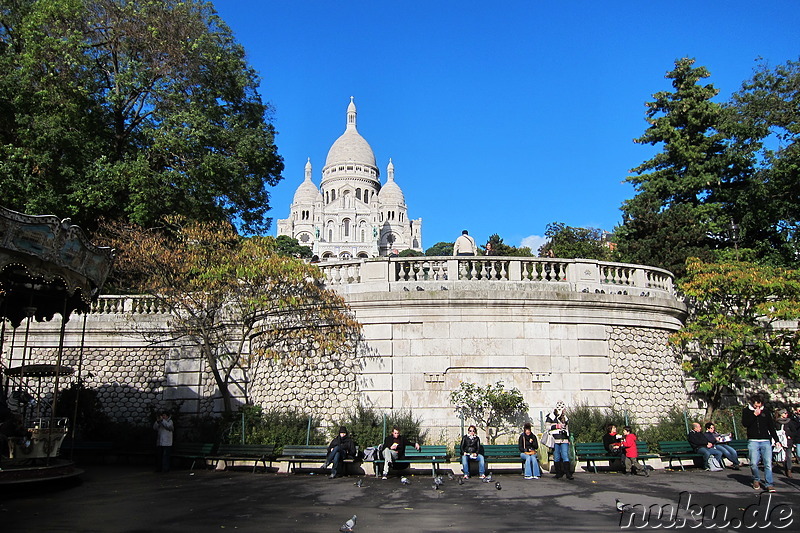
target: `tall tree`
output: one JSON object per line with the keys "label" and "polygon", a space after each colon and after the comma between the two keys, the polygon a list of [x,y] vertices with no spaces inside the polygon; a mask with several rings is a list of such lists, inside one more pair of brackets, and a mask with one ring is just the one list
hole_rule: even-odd
{"label": "tall tree", "polygon": [[736,140],[736,147],[759,163],[747,174],[730,199],[731,216],[739,223],[742,247],[753,249],[761,261],[792,266],[800,265],[800,61],[789,61],[772,69],[763,61],[757,68],[752,78],[746,81],[727,107],[730,123],[729,127]]}
{"label": "tall tree", "polygon": [[[528,257],[533,256],[533,254],[529,247],[517,247],[505,244],[499,234],[491,234],[486,244],[491,243],[492,246],[491,255],[502,256],[517,256]],[[486,247],[484,244],[484,253],[486,253]]]}
{"label": "tall tree", "polygon": [[725,392],[741,386],[768,384],[779,386],[785,379],[800,379],[800,363],[796,356],[800,343],[800,330],[786,326],[800,318],[800,271],[741,262],[707,263],[691,258],[687,263],[687,277],[678,287],[689,298],[690,316],[685,326],[671,337],[670,342],[680,349],[684,357],[684,369],[696,380],[695,393],[707,401],[707,416],[719,408]]}
{"label": "tall tree", "polygon": [[527,415],[528,407],[521,392],[516,387],[506,390],[503,381],[481,387],[475,383],[461,382],[459,388],[451,392],[450,399],[456,411],[465,422],[470,420],[474,421],[475,425],[486,432],[488,443],[493,445],[498,437],[515,431]]}
{"label": "tall tree", "polygon": [[549,241],[539,248],[539,256],[544,257],[550,256],[561,258],[581,258],[611,261],[613,253],[607,238],[607,232],[594,228],[579,228],[571,227],[559,222],[548,224],[545,234]]}
{"label": "tall tree", "polygon": [[274,144],[274,129],[268,121],[270,110],[258,94],[258,75],[246,64],[244,51],[207,1],[197,0],[0,0],[0,186],[5,206],[28,212],[70,214],[74,222],[93,229],[99,216],[151,226],[166,214],[180,213],[199,221],[236,221],[245,232],[262,232],[270,226],[267,187],[276,184],[284,167]]}
{"label": "tall tree", "polygon": [[619,252],[622,260],[667,268],[681,277],[687,257],[711,258],[716,247],[728,244],[719,237],[724,236],[729,221],[722,213],[719,191],[737,171],[724,134],[720,130],[722,112],[720,104],[711,101],[719,93],[711,84],[701,85],[701,81],[710,75],[705,67],[694,67],[695,59],[683,58],[675,61],[675,68],[665,76],[672,81],[674,92],[664,91],[653,94],[654,100],[647,103],[646,117],[650,127],[635,142],[642,144],[661,145],[664,150],[630,171],[634,174],[625,179],[636,187],[637,195],[623,203],[623,223],[616,231]]}
{"label": "tall tree", "polygon": [[[247,373],[262,357],[302,357],[314,350],[325,352],[351,348],[361,330],[341,297],[322,286],[320,269],[301,260],[280,255],[273,237],[239,237],[232,226],[226,222],[203,224],[173,218],[163,228],[151,230],[120,224],[107,224],[102,229],[107,241],[120,251],[117,261],[117,283],[151,296],[171,315],[168,331],[156,333],[153,342],[184,342],[196,347],[205,359],[221,394],[226,413],[231,411],[231,386],[238,386],[247,398]],[[245,380],[234,380],[238,371],[245,374]]]}

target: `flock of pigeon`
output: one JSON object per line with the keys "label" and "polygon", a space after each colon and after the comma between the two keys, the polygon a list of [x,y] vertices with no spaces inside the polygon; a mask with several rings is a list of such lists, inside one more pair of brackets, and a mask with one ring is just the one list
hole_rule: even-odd
{"label": "flock of pigeon", "polygon": [[[339,530],[342,533],[353,533],[358,516],[354,515],[342,525]],[[440,490],[441,486],[445,484],[443,477],[438,475],[433,478],[432,489],[436,491]],[[452,473],[448,473],[448,477],[450,481],[456,480],[459,485],[464,485],[464,476],[456,476]],[[360,488],[365,488],[369,485],[364,485],[363,478],[360,478],[353,484]],[[481,481],[484,483],[492,483],[494,480],[491,472]],[[401,484],[406,485],[411,485],[411,480],[403,475],[400,479]],[[503,490],[499,481],[493,483],[496,490]]]}

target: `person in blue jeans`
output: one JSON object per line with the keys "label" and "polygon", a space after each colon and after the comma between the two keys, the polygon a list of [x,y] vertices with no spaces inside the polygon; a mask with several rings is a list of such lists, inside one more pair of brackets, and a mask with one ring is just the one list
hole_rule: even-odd
{"label": "person in blue jeans", "polygon": [[485,478],[485,459],[482,453],[482,447],[477,432],[476,426],[470,424],[467,434],[463,436],[460,447],[460,451],[462,459],[462,468],[464,480],[469,478],[469,461],[478,461],[479,475],[481,479]]}
{"label": "person in blue jeans", "polygon": [[753,478],[752,485],[754,489],[758,490],[762,488],[759,463],[763,461],[764,469],[764,488],[769,492],[774,492],[772,464],[773,450],[773,441],[779,451],[781,447],[775,427],[772,413],[764,404],[764,398],[757,394],[750,397],[750,404],[744,407],[742,414],[742,424],[747,430],[749,462]]}
{"label": "person in blue jeans", "polygon": [[566,475],[567,479],[572,480],[573,478],[569,456],[569,429],[568,425],[569,421],[566,412],[566,407],[564,402],[559,401],[553,411],[546,416],[545,421],[545,430],[549,431],[554,440],[553,453],[554,458],[555,478],[559,479]]}
{"label": "person in blue jeans", "polygon": [[532,432],[530,423],[526,423],[522,434],[520,435],[518,443],[519,443],[520,456],[524,463],[524,473],[525,479],[539,479],[541,473],[537,458],[538,448],[538,441],[535,434]]}
{"label": "person in blue jeans", "polygon": [[[738,470],[740,469],[740,463],[738,458],[738,454],[734,448],[727,444],[721,441],[722,437],[716,430],[716,425],[712,422],[705,423],[705,436],[722,454],[726,458],[732,463],[731,469]],[[721,465],[725,465],[720,461]]]}

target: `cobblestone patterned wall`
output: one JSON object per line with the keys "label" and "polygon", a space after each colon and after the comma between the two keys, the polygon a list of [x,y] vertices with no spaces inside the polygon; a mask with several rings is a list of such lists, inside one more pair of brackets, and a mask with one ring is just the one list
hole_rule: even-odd
{"label": "cobblestone patterned wall", "polygon": [[[168,349],[161,347],[123,347],[117,348],[84,348],[82,374],[85,385],[98,391],[98,397],[102,404],[104,412],[115,420],[136,423],[148,423],[151,406],[156,409],[163,406],[163,396],[165,385],[165,363]],[[57,357],[57,350],[53,348],[33,349],[31,355],[33,363],[53,363]],[[80,351],[76,348],[64,348],[62,364],[73,368],[77,375]],[[50,400],[54,383],[53,377],[41,380],[42,395]],[[67,377],[60,381],[59,388],[66,388],[74,381],[75,377]],[[37,384],[35,379],[29,377],[28,384],[29,390],[36,390]]]}
{"label": "cobblestone patterned wall", "polygon": [[322,421],[329,422],[340,419],[354,408],[357,402],[356,379],[359,367],[354,349],[334,354],[324,354],[317,350],[312,350],[306,356],[292,359],[285,358],[261,360],[255,368],[251,369],[251,385],[250,396],[252,402],[267,409],[292,407],[319,417]]}
{"label": "cobblestone patterned wall", "polygon": [[684,407],[687,402],[687,397],[683,371],[673,351],[667,344],[669,332],[662,330],[646,328],[611,327],[609,338],[610,366],[612,378],[612,406],[621,410],[625,409],[634,414],[639,423],[654,423],[662,415],[674,407]]}

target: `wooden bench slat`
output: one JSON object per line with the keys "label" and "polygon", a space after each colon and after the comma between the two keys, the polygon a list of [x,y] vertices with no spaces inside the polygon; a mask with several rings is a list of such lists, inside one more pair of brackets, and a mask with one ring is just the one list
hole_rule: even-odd
{"label": "wooden bench slat", "polygon": [[268,469],[267,462],[271,464],[274,459],[274,445],[247,444],[220,444],[216,453],[208,456],[205,459],[217,461],[223,461],[226,469],[228,461],[253,461],[254,464],[252,472],[255,473],[259,463],[263,463],[265,471]]}

